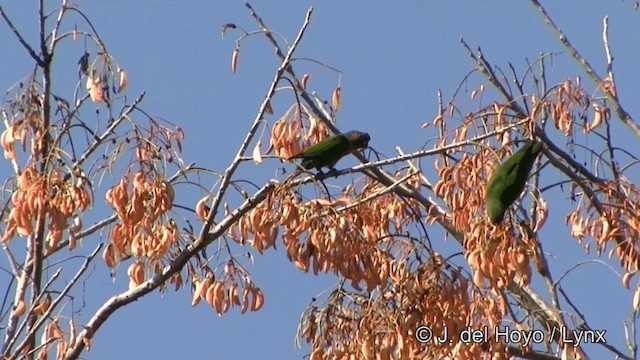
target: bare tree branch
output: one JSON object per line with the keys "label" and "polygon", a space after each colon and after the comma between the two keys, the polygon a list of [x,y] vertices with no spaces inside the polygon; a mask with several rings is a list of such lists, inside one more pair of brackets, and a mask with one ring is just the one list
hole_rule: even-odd
{"label": "bare tree branch", "polygon": [[4,20],[7,24],[11,30],[18,39],[18,40],[28,52],[30,55],[36,62],[40,66],[44,66],[44,59],[40,58],[33,48],[27,43],[20,33],[7,16],[1,5],[0,8],[0,15]]}

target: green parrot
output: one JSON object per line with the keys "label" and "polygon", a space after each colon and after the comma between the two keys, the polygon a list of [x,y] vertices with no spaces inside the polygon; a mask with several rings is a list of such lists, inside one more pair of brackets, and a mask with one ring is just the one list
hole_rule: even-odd
{"label": "green parrot", "polygon": [[527,179],[536,158],[542,149],[542,143],[533,140],[528,142],[503,163],[494,173],[488,184],[486,195],[486,203],[487,211],[492,222],[495,224],[502,222],[504,214],[509,207],[520,195],[525,187]]}
{"label": "green parrot", "polygon": [[321,167],[326,167],[333,171],[336,163],[344,156],[358,149],[367,147],[370,137],[367,133],[356,131],[350,131],[348,132],[334,135],[311,146],[301,153],[290,157],[290,159],[302,158],[301,167],[306,170],[314,168],[321,172]]}

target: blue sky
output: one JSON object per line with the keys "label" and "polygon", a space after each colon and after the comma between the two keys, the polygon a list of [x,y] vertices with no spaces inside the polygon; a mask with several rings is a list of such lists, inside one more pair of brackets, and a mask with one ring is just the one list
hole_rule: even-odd
{"label": "blue sky", "polygon": [[[371,134],[370,146],[391,157],[397,144],[407,151],[416,151],[432,136],[419,128],[422,123],[432,120],[437,113],[436,90],[441,89],[447,100],[468,71],[474,66],[459,43],[461,36],[474,48],[480,45],[489,60],[506,68],[508,60],[521,70],[541,53],[564,51],[528,1],[406,1],[398,3],[279,1],[252,1],[252,5],[270,27],[293,41],[309,6],[315,6],[311,24],[295,56],[317,60],[342,70],[342,106],[337,116],[338,127],[344,131],[358,128]],[[223,41],[220,36],[221,25],[231,22],[253,31],[257,26],[241,1],[113,1],[77,1],[121,66],[127,70],[131,81],[127,92],[131,98],[146,90],[144,109],[185,128],[184,160],[222,171],[228,166],[254,117],[279,64],[266,40],[258,35],[243,42],[237,74],[230,73],[231,54],[237,33],[228,32]],[[235,309],[221,319],[204,303],[192,309],[190,291],[153,293],[117,312],[100,331],[85,359],[247,359],[258,358],[301,359],[309,349],[295,350],[294,337],[299,318],[314,297],[337,282],[333,275],[314,276],[297,271],[280,249],[257,257],[251,272],[266,296],[266,304],[260,312],[241,315]],[[640,114],[637,96],[639,87],[637,46],[640,42],[638,15],[630,1],[569,1],[543,3],[573,43],[602,75],[606,64],[601,40],[603,16],[610,15],[610,41],[614,52],[619,94],[629,113]],[[621,321],[630,314],[632,292],[621,288],[619,280],[601,265],[589,264],[568,276],[564,287],[587,315],[592,328],[607,328],[607,337],[617,346],[623,346]],[[564,212],[554,212],[541,238],[557,276],[581,259],[595,258],[584,253],[564,225]],[[103,263],[96,264],[85,292],[86,306],[81,315],[87,318],[111,295],[127,289],[126,268],[120,268],[114,283]],[[32,69],[26,54],[4,24],[0,26],[0,45],[4,52],[0,64],[0,88],[6,89]],[[23,1],[1,0],[1,4],[31,42],[35,40],[35,11]],[[71,91],[77,78],[75,67],[83,49],[77,44],[68,43],[56,64],[60,83]],[[312,70],[311,86],[327,100],[337,84],[336,74],[303,61],[295,63],[298,75]],[[564,52],[557,57],[548,77],[552,83],[577,76],[586,77]],[[444,242],[440,229],[429,230],[433,244],[445,254],[461,251],[458,243]],[[293,102],[290,93],[282,92],[273,103],[277,115]],[[271,176],[258,167],[249,167],[241,173],[259,180]],[[478,108],[478,100],[458,105],[469,112]],[[86,239],[83,250],[89,251],[99,239]],[[184,202],[195,202],[202,194],[194,190]],[[469,85],[469,92],[482,81],[478,76]],[[595,346],[591,355],[608,354]],[[353,165],[355,159],[347,159],[340,166]],[[620,136],[623,145],[632,139]],[[96,198],[96,205],[102,206],[102,197]]]}

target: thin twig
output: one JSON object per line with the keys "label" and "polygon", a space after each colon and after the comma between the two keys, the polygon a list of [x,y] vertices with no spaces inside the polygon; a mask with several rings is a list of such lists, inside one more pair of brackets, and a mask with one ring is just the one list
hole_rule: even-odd
{"label": "thin twig", "polygon": [[[112,214],[112,215],[102,220],[83,230],[77,234],[75,236],[76,241],[84,238],[109,225],[113,223],[118,219],[117,214]],[[67,247],[69,243],[69,240],[62,241],[54,247],[48,250],[48,254],[46,257],[50,256],[60,250]]]}
{"label": "thin twig", "polygon": [[[13,306],[14,309],[18,307],[21,301],[25,301],[25,294],[30,280],[29,275],[32,265],[32,259],[33,253],[28,247],[25,262],[27,266],[21,270],[20,274],[14,274],[18,280],[16,287],[16,292],[14,297]],[[18,322],[19,316],[15,314],[12,314],[9,319],[5,329],[5,336],[2,349],[3,358],[6,355],[8,343],[13,340]]]}
{"label": "thin twig", "polygon": [[[420,175],[420,177],[422,181],[422,185],[426,188],[430,190],[434,189],[433,188],[433,185],[426,176],[414,162],[410,160],[405,161],[409,167],[410,168],[414,171],[417,171]],[[400,155],[401,156],[406,156],[407,154],[400,146],[396,146],[395,149]]]}
{"label": "thin twig", "polygon": [[581,261],[572,266],[563,273],[554,284],[554,286],[559,286],[559,284],[570,272],[579,267],[586,264],[593,263],[599,264],[603,265],[610,270],[617,276],[620,278],[621,276],[612,266],[603,261],[599,259],[590,259],[588,260]]}
{"label": "thin twig", "polygon": [[460,41],[463,46],[467,51],[469,56],[476,61],[478,68],[487,78],[491,83],[505,99],[509,106],[515,111],[523,115],[522,117],[527,117],[527,112],[519,106],[512,95],[503,85],[495,74],[489,63],[484,56],[481,49],[478,46],[477,54],[472,51],[470,47],[462,37]]}
{"label": "thin twig", "polygon": [[63,0],[60,8],[58,12],[58,16],[56,20],[56,22],[52,31],[51,32],[51,43],[50,47],[48,51],[51,54],[53,54],[55,50],[55,47],[57,43],[57,34],[60,28],[61,24],[63,18],[67,8],[67,4],[68,0]]}
{"label": "thin twig", "polygon": [[[52,338],[49,338],[45,341],[41,343],[33,349],[27,352],[27,355],[33,356],[32,355],[36,353],[35,352],[48,346],[54,342],[59,340],[59,339],[55,337],[50,337]],[[27,359],[30,357],[26,357]]]}
{"label": "thin twig", "polygon": [[372,194],[354,203],[341,207],[337,208],[334,210],[336,213],[344,211],[358,206],[366,202],[370,201],[374,199],[382,196],[391,192],[393,192],[394,188],[405,182],[413,176],[414,176],[419,172],[413,171],[399,179],[392,184],[379,191]]}
{"label": "thin twig", "polygon": [[5,252],[7,256],[8,261],[11,268],[11,272],[15,278],[16,275],[17,276],[20,267],[7,243],[3,242],[2,247]]}
{"label": "thin twig", "polygon": [[613,68],[613,57],[610,48],[608,36],[608,31],[609,25],[608,20],[608,16],[603,17],[603,43],[605,50],[607,61],[607,72],[609,77],[613,83],[615,83],[614,79]]}
{"label": "thin twig", "polygon": [[40,66],[44,66],[44,60],[37,55],[35,51],[25,40],[7,16],[1,5],[0,7],[0,15],[5,21],[11,30],[15,35],[18,39],[18,40],[28,52],[30,55],[36,62]]}
{"label": "thin twig", "polygon": [[137,106],[143,99],[146,93],[144,92],[134,100],[133,104],[129,105],[125,111],[116,119],[111,123],[109,127],[105,130],[103,134],[97,137],[87,148],[80,158],[73,164],[72,168],[79,168],[109,135],[113,133],[115,129],[119,126],[121,122],[125,120],[128,116],[131,113],[135,110]]}

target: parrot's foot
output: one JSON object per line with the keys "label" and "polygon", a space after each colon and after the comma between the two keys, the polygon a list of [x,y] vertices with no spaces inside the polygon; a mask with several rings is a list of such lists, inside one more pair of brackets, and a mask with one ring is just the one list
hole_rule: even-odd
{"label": "parrot's foot", "polygon": [[337,177],[338,175],[337,170],[335,168],[331,168],[327,173],[328,177],[329,176]]}

